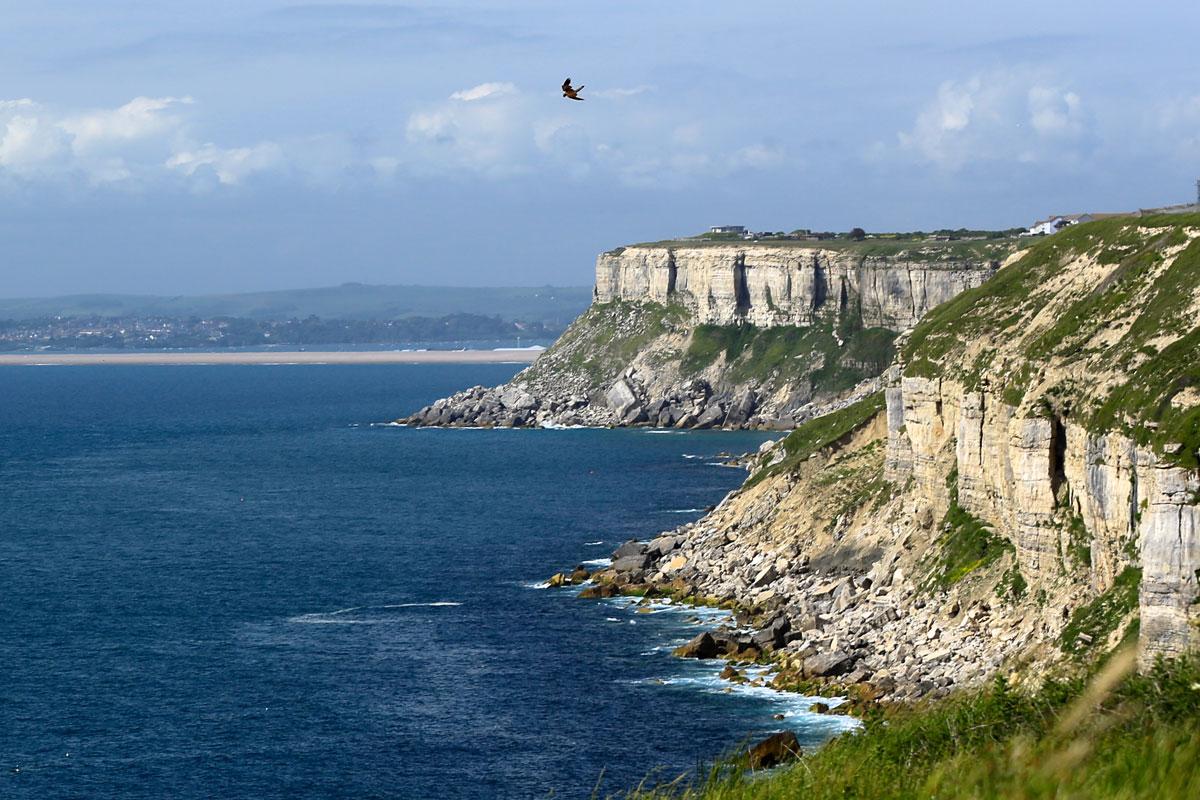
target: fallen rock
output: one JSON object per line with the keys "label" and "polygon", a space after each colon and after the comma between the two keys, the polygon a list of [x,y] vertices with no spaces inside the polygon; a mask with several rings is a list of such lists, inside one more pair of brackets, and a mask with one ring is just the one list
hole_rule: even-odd
{"label": "fallen rock", "polygon": [[815,655],[805,659],[803,666],[805,674],[811,677],[824,677],[840,675],[848,671],[853,663],[851,657],[843,652],[835,651]]}
{"label": "fallen rock", "polygon": [[818,702],[811,705],[808,710],[813,713],[825,714],[830,711],[829,705],[823,702]]}
{"label": "fallen rock", "polygon": [[707,631],[700,634],[674,650],[673,654],[678,657],[702,659],[712,659],[721,654],[721,649],[714,637]]}
{"label": "fallen rock", "polygon": [[753,746],[748,753],[748,760],[750,769],[767,769],[798,758],[801,753],[799,742],[794,732],[790,731],[784,731],[773,735]]}
{"label": "fallen rock", "polygon": [[609,583],[602,583],[587,587],[577,596],[582,599],[601,599],[615,597],[619,595],[620,591],[618,587]]}

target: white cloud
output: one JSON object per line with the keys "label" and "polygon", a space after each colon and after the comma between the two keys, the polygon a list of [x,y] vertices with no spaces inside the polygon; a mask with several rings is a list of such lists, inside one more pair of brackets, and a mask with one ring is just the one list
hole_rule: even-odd
{"label": "white cloud", "polygon": [[270,142],[248,147],[223,148],[213,144],[197,145],[190,134],[188,121],[180,111],[194,101],[189,97],[137,97],[117,107],[70,111],[53,110],[30,99],[0,100],[0,174],[30,180],[84,181],[91,184],[137,184],[163,178],[172,173],[198,174],[203,166],[211,169],[221,183],[235,183],[254,172],[283,165],[282,148]]}
{"label": "white cloud", "polygon": [[100,109],[65,118],[59,124],[72,138],[72,148],[80,153],[113,144],[119,144],[159,136],[179,129],[184,122],[179,116],[166,112],[178,105],[186,105],[194,102],[190,97],[138,97],[115,109]]}
{"label": "white cloud", "polygon": [[900,151],[948,170],[955,170],[975,161],[1008,161],[1034,163],[1077,159],[1087,143],[1090,122],[1080,95],[1028,70],[1018,69],[976,75],[964,81],[947,81],[940,85],[935,96],[918,114],[912,128],[898,134]]}
{"label": "white cloud", "polygon": [[43,118],[37,105],[27,99],[13,101],[0,101],[0,169],[25,177],[35,175],[56,162],[69,147],[69,140],[65,133]]}
{"label": "white cloud", "polygon": [[178,152],[167,159],[166,166],[179,170],[189,176],[205,170],[211,170],[221,184],[235,184],[251,174],[278,167],[284,163],[284,155],[279,145],[271,142],[264,142],[252,147],[222,148],[210,143],[193,150]]}
{"label": "white cloud", "polygon": [[591,96],[606,99],[622,99],[639,95],[653,91],[654,87],[647,85],[640,85],[635,87],[623,88],[619,87],[608,89],[590,91]]}
{"label": "white cloud", "polygon": [[514,84],[507,82],[487,82],[468,89],[458,91],[451,94],[450,99],[468,102],[476,101],[491,97],[516,94],[517,90]]}

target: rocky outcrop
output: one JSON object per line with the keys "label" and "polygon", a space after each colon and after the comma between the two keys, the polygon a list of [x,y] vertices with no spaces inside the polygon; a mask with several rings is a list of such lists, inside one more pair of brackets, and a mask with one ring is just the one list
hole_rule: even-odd
{"label": "rocky outcrop", "polygon": [[783,429],[854,401],[879,387],[873,380],[892,359],[891,340],[935,305],[985,281],[999,265],[991,257],[949,258],[937,245],[885,257],[868,255],[866,247],[845,243],[841,249],[777,246],[629,247],[597,258],[595,303],[536,363],[504,387],[475,387],[422,409],[404,421],[411,425],[509,427],[560,425]]}

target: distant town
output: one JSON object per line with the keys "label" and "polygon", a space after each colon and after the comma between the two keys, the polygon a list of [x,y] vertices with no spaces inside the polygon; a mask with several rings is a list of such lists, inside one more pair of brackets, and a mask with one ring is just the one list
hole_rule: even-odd
{"label": "distant town", "polygon": [[302,319],[268,320],[228,317],[213,318],[150,316],[109,317],[89,316],[56,317],[22,320],[0,320],[0,351],[61,350],[142,350],[257,348],[273,346],[372,345],[494,341],[530,345],[550,342],[562,332],[561,327],[539,322],[525,322],[465,313],[434,317],[414,317],[392,320],[364,320],[324,319],[313,316]]}

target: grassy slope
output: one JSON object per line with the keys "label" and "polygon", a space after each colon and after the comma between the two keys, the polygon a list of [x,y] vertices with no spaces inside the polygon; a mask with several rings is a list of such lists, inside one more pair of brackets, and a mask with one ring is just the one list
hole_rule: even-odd
{"label": "grassy slope", "polygon": [[766,774],[747,773],[737,761],[716,767],[697,785],[635,791],[629,797],[701,800],[819,800],[915,798],[1071,798],[1103,800],[1121,798],[1191,799],[1200,795],[1200,661],[1193,659],[1161,664],[1148,675],[1131,675],[1132,655],[1127,649],[1098,666],[1090,679],[1051,680],[1035,695],[1014,692],[1001,677],[989,689],[914,708],[898,709],[868,718],[863,731],[841,736],[794,765]]}
{"label": "grassy slope", "polygon": [[[1001,260],[1018,248],[1026,244],[1026,240],[1002,239],[967,241],[924,241],[881,239],[870,239],[859,241],[840,239],[813,241],[781,240],[758,240],[686,239],[640,243],[629,247],[658,247],[675,249],[717,247],[832,250],[852,253],[864,258],[903,256],[914,261],[928,262],[934,265],[938,262],[966,259],[985,260]],[[609,252],[618,253],[628,248],[623,247]]]}
{"label": "grassy slope", "polygon": [[[974,387],[985,377],[1002,384],[1005,401],[1013,405],[1039,400],[1079,419],[1092,431],[1123,430],[1141,443],[1151,445],[1169,461],[1196,468],[1200,442],[1200,407],[1182,408],[1170,401],[1183,390],[1200,386],[1200,321],[1187,313],[1200,281],[1200,240],[1193,240],[1164,271],[1164,251],[1184,244],[1183,230],[1200,226],[1200,214],[1131,219],[1111,219],[1072,227],[1033,246],[1026,255],[982,286],[962,294],[928,314],[914,330],[905,347],[906,376],[950,376]],[[1078,285],[1047,326],[1034,330],[1031,322],[1050,298],[1045,289],[1076,257],[1086,254],[1112,270],[1109,279],[1097,285]],[[1082,375],[1109,372],[1116,384],[1101,392],[1079,382],[1041,388],[1039,398],[1026,397],[1042,365],[1049,363]],[[994,363],[997,351],[987,349],[967,363],[965,353],[971,342],[1020,340],[1020,363]],[[1120,340],[1107,348],[1091,344],[1096,333],[1133,321]],[[1182,336],[1162,349],[1153,342],[1164,331]],[[1164,445],[1181,444],[1178,453],[1164,453]]]}

